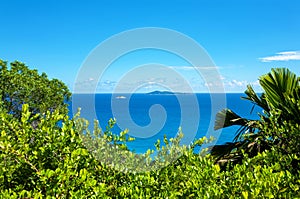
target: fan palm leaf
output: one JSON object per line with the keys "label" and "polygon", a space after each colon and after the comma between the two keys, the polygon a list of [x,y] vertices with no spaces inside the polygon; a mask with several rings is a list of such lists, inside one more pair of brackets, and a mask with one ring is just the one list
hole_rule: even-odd
{"label": "fan palm leaf", "polygon": [[269,73],[260,77],[259,80],[260,84],[262,87],[265,93],[268,104],[274,108],[281,109],[287,102],[286,95],[288,95],[292,93],[298,86],[299,88],[299,82],[297,76],[288,69],[286,68],[278,68],[274,69],[271,69],[273,70]]}

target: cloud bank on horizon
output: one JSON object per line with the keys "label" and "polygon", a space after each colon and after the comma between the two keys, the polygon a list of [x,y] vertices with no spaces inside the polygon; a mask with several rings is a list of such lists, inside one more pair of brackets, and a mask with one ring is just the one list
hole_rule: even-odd
{"label": "cloud bank on horizon", "polygon": [[291,61],[300,60],[300,51],[284,51],[286,52],[282,52],[276,53],[276,55],[260,58],[259,59],[263,62],[281,61]]}

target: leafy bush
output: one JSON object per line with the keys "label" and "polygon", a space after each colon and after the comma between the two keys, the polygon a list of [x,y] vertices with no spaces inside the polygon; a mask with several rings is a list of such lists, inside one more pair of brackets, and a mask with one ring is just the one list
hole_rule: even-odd
{"label": "leafy bush", "polygon": [[[16,91],[20,100],[17,109],[8,110],[8,100],[4,97],[0,103],[0,198],[267,198],[300,198],[300,179],[299,164],[300,160],[299,147],[299,124],[292,120],[283,120],[282,110],[276,109],[270,110],[268,117],[262,117],[256,128],[260,129],[261,135],[259,140],[252,136],[247,137],[249,143],[263,141],[268,144],[269,148],[253,157],[249,157],[249,152],[241,150],[242,159],[240,165],[229,162],[222,168],[219,164],[215,164],[215,157],[206,153],[194,154],[194,148],[209,141],[205,137],[197,140],[189,146],[180,146],[180,140],[184,134],[172,139],[165,139],[156,143],[156,151],[148,151],[144,154],[135,154],[127,149],[127,141],[134,141],[127,135],[127,131],[122,132],[118,135],[112,134],[111,129],[115,125],[115,120],[110,120],[105,131],[99,129],[96,121],[92,132],[88,130],[88,122],[77,115],[71,120],[61,108],[50,109],[51,103],[44,109],[34,102],[28,104],[24,103],[35,98],[22,98],[21,92]],[[289,95],[292,102],[297,93]],[[35,126],[31,125],[38,117],[38,122]],[[4,73],[0,73],[1,81],[3,82]],[[295,103],[299,108],[299,100]]]}
{"label": "leafy bush", "polygon": [[[101,186],[94,187],[97,182],[94,172],[94,168],[98,166],[87,150],[83,147],[78,132],[74,131],[73,121],[69,119],[65,114],[59,114],[57,110],[53,113],[48,112],[40,121],[37,128],[33,128],[31,124],[31,113],[28,109],[28,105],[23,105],[23,109],[21,122],[5,112],[1,112],[1,138],[0,145],[1,149],[0,158],[0,186],[1,190],[5,190],[6,194],[18,193],[20,198],[24,192],[23,198],[28,193],[27,197],[32,194],[43,195],[51,195],[60,198],[78,194],[83,195],[87,192],[96,192],[100,194],[103,191]],[[59,122],[63,122],[61,128],[56,124]]]}
{"label": "leafy bush", "polygon": [[[275,148],[265,152],[253,158],[247,158],[240,164],[222,171],[219,166],[214,164],[214,158],[210,155],[204,155],[195,154],[192,147],[177,146],[177,153],[180,149],[181,156],[164,167],[143,172],[127,172],[109,164],[105,164],[99,159],[95,159],[83,144],[82,138],[86,136],[87,131],[81,134],[84,124],[81,119],[74,121],[70,120],[67,116],[57,111],[53,113],[48,112],[39,124],[38,128],[32,128],[30,120],[30,112],[27,105],[23,105],[21,123],[11,115],[1,112],[0,169],[0,187],[2,197],[11,198],[29,197],[42,198],[46,197],[53,198],[188,198],[231,198],[242,197],[246,198],[261,197],[271,197],[284,198],[299,197],[300,179],[299,170],[292,173],[289,166],[292,161],[300,158],[295,154],[284,154]],[[104,144],[124,141],[121,135],[114,137],[109,137],[109,126],[108,131],[101,134],[98,138]],[[195,145],[204,143],[206,139],[199,139]],[[169,149],[167,155],[172,155],[173,151]],[[107,158],[110,154],[101,154]],[[61,122],[61,126],[56,125]]]}

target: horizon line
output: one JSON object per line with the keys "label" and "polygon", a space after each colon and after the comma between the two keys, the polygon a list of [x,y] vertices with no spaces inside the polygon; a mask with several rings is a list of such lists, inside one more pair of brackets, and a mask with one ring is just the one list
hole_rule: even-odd
{"label": "horizon line", "polygon": [[[101,92],[87,93],[83,92],[77,93],[73,93],[72,91],[72,94],[150,94],[155,91],[150,91],[152,92],[116,92],[118,93],[112,92]],[[172,92],[175,94],[243,94],[246,92]],[[257,92],[259,94],[263,92]],[[160,91],[163,92],[165,91]]]}

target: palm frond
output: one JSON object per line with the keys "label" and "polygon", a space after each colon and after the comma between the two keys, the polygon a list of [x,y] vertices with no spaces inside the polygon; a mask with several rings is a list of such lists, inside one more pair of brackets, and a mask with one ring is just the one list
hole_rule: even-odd
{"label": "palm frond", "polygon": [[266,98],[270,106],[277,109],[281,109],[287,102],[285,95],[288,94],[292,93],[299,85],[298,79],[296,75],[286,68],[276,68],[271,70],[271,72],[264,75],[259,78],[260,85],[261,85],[265,92]]}
{"label": "palm frond", "polygon": [[217,113],[215,122],[214,129],[216,130],[227,127],[235,125],[245,126],[247,124],[248,120],[244,118],[241,117],[232,111],[233,110],[227,109],[223,109],[223,110]]}
{"label": "palm frond", "polygon": [[225,156],[226,155],[231,153],[233,149],[237,148],[242,145],[241,144],[240,142],[226,142],[225,144],[219,145],[214,145],[214,146],[210,148],[210,152],[214,157],[218,157],[216,158],[218,159]]}
{"label": "palm frond", "polygon": [[296,121],[294,122],[300,123],[300,87],[296,88],[291,94],[287,94],[285,93],[284,95],[286,99],[286,103],[283,105],[282,106],[284,118],[289,120]]}
{"label": "palm frond", "polygon": [[255,105],[259,106],[260,107],[266,111],[269,112],[269,107],[267,101],[266,101],[264,93],[261,94],[261,96],[258,96],[255,92],[251,85],[248,85],[246,90],[245,93],[247,95],[246,97],[242,97],[242,99],[244,99],[248,100]]}

